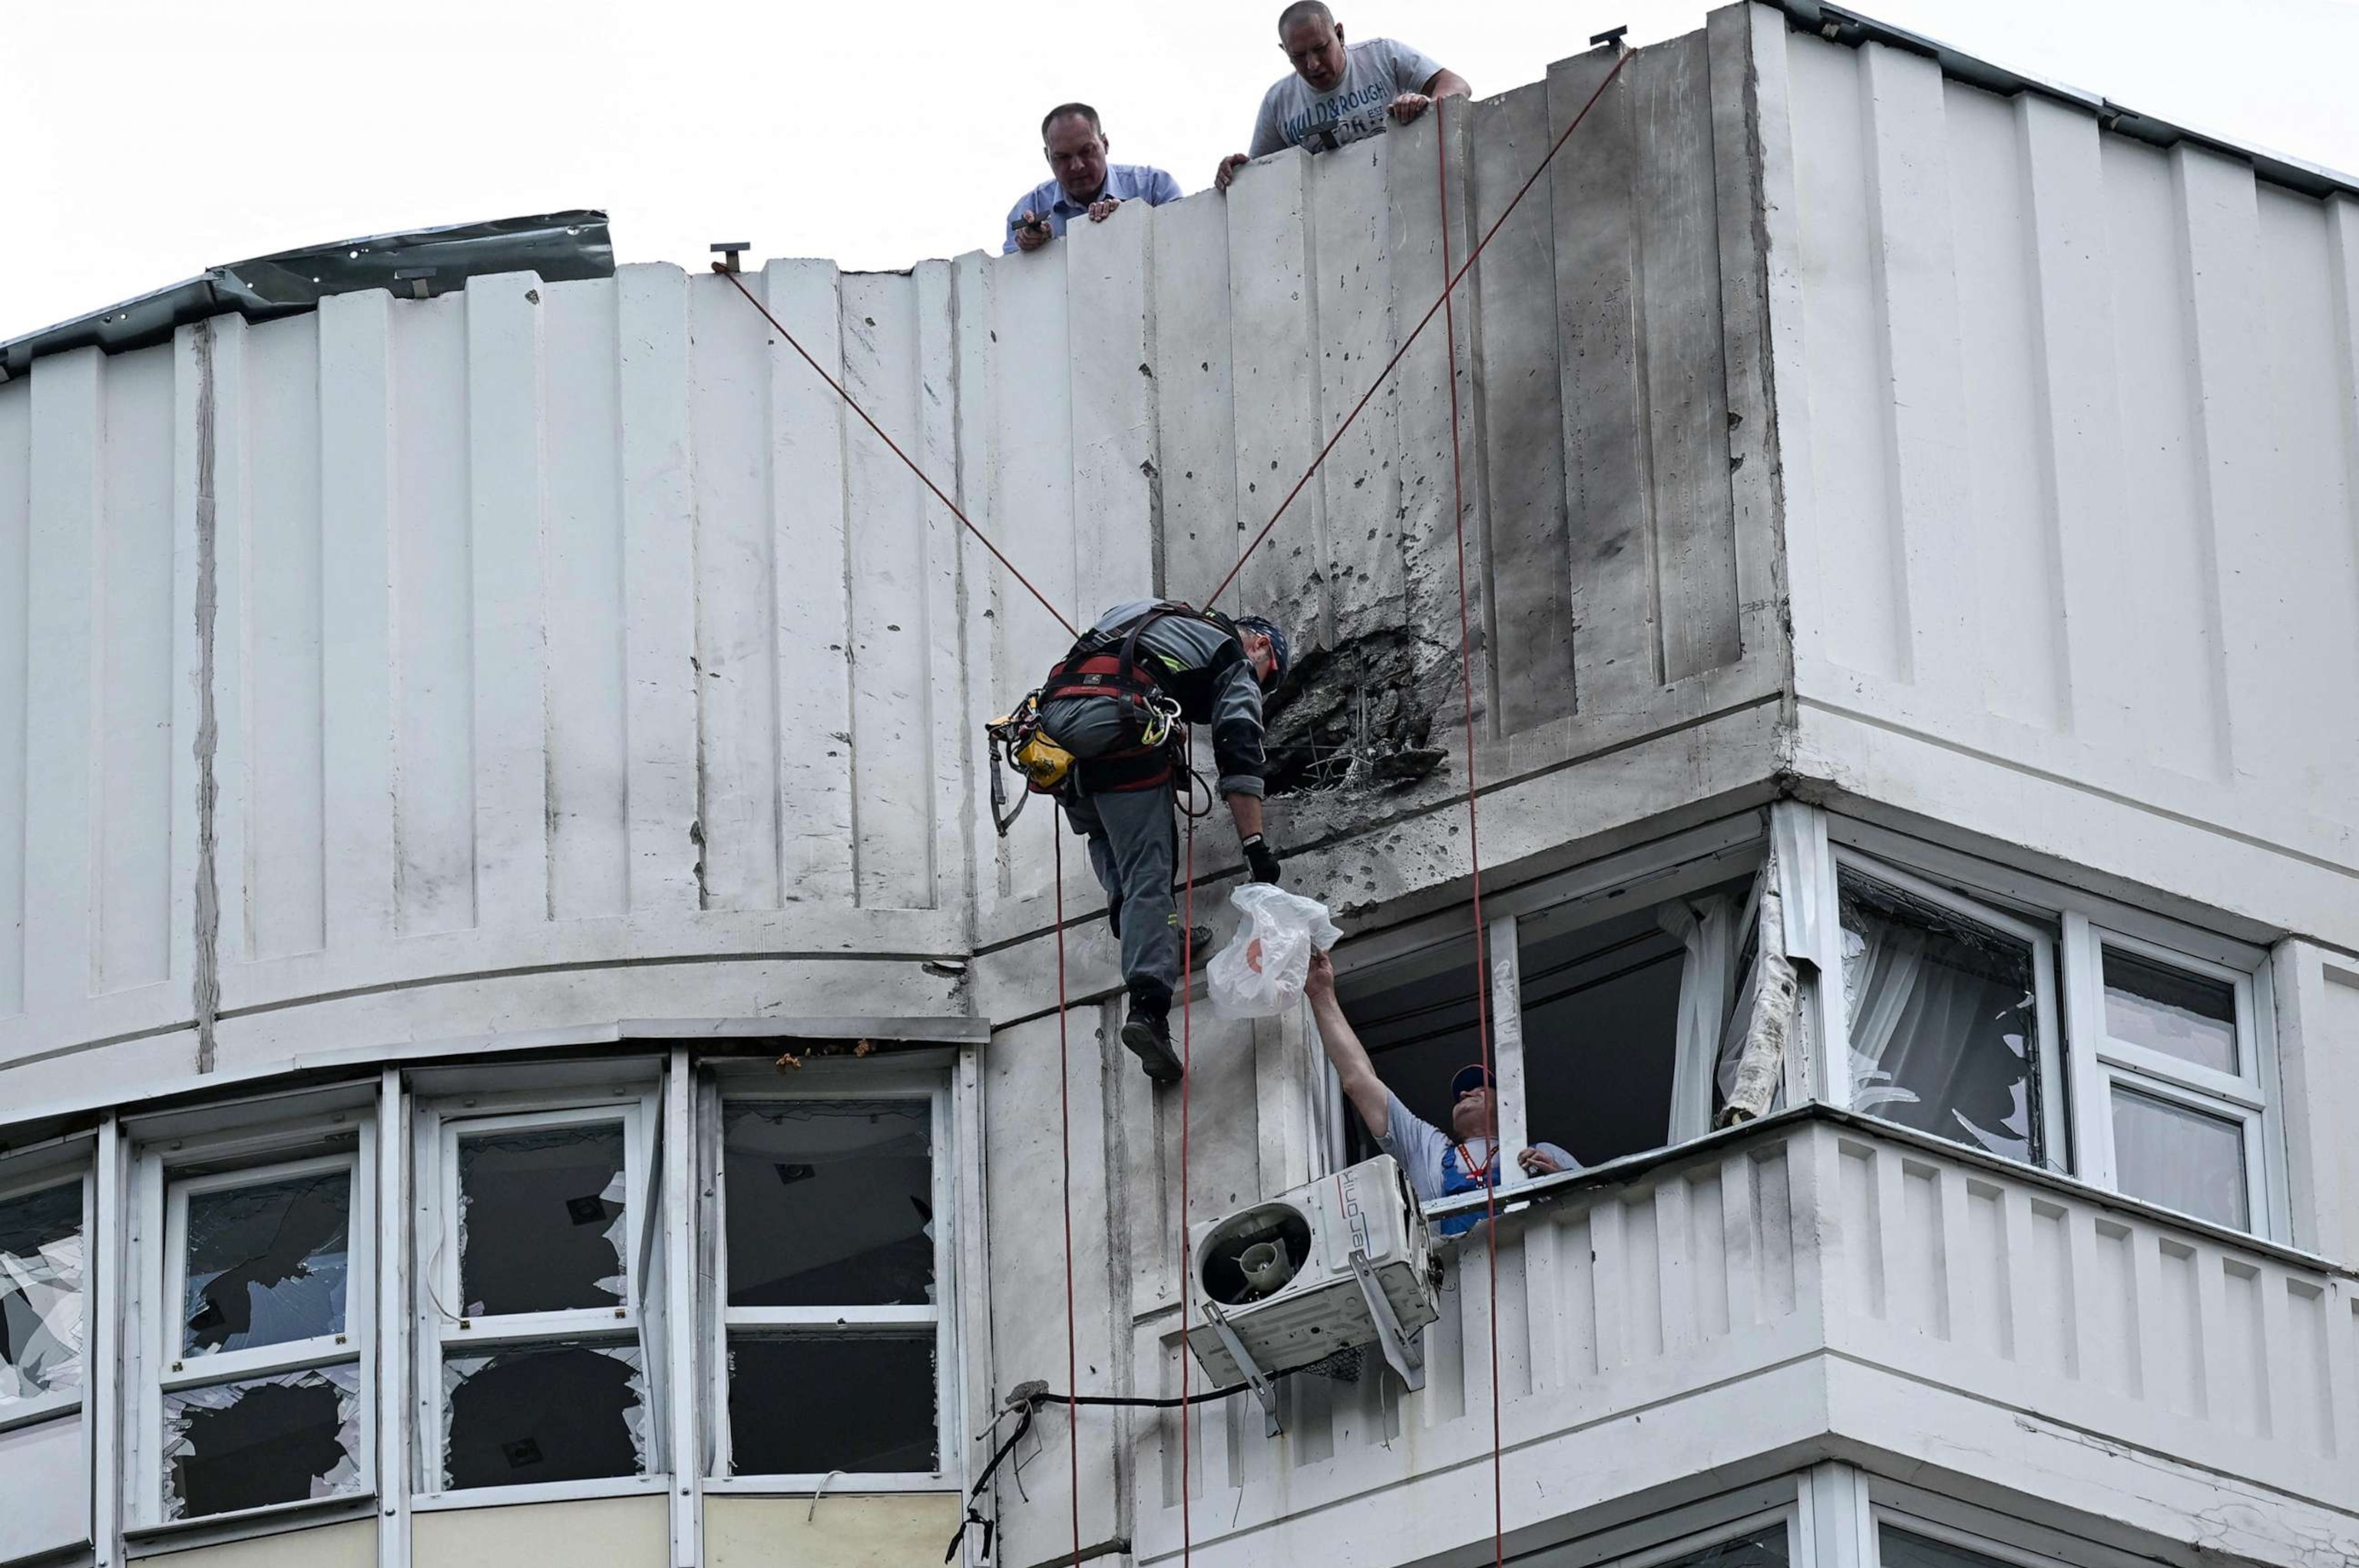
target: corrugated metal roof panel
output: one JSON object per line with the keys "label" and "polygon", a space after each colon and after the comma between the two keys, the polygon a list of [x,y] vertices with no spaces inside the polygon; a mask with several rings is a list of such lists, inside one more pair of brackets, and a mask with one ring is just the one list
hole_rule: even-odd
{"label": "corrugated metal roof panel", "polygon": [[549,282],[610,277],[614,264],[605,212],[593,210],[573,210],[342,240],[210,267],[202,275],[0,343],[0,380],[23,374],[37,357],[89,345],[117,352],[162,343],[180,324],[236,311],[251,321],[311,310],[324,296],[386,288],[429,297],[462,287],[470,277],[529,269]]}

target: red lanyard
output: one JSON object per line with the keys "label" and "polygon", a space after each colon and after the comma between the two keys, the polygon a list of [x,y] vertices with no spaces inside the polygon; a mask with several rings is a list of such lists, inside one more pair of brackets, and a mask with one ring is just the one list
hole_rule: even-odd
{"label": "red lanyard", "polygon": [[1459,1155],[1462,1170],[1470,1179],[1485,1187],[1493,1185],[1492,1171],[1495,1164],[1498,1148],[1495,1138],[1490,1142],[1489,1152],[1478,1173],[1462,1140],[1454,1140],[1453,1146]]}

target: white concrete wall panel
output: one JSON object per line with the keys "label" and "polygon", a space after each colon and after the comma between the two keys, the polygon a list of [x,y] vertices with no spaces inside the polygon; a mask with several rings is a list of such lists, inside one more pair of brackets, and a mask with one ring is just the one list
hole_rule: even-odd
{"label": "white concrete wall panel", "polygon": [[421,1512],[411,1519],[413,1568],[505,1568],[521,1563],[561,1563],[580,1568],[659,1568],[670,1559],[665,1497],[659,1495]]}
{"label": "white concrete wall panel", "polygon": [[198,1547],[173,1553],[174,1561],[190,1568],[372,1568],[377,1562],[377,1527],[374,1520],[364,1519],[344,1523],[308,1528],[215,1545]]}
{"label": "white concrete wall panel", "polygon": [[796,1497],[708,1497],[704,1503],[704,1563],[708,1568],[893,1568],[937,1561],[962,1518],[959,1499],[945,1494],[860,1495],[829,1492],[816,1508]]}
{"label": "white concrete wall panel", "polygon": [[621,429],[622,359],[618,351],[620,290],[551,290],[527,280],[543,327],[542,437],[549,455],[544,544],[546,701],[547,859],[549,919],[579,920],[620,917],[629,911],[628,784],[631,751],[627,720],[625,531],[614,432]]}
{"label": "white concrete wall panel", "polygon": [[[1932,60],[1871,43],[1854,49],[1795,32],[1764,12],[1755,30],[1775,100],[1763,114],[1770,162],[1795,195],[1768,208],[1772,288],[1786,316],[1776,339],[1803,756],[1843,786],[1880,797],[1919,766],[1899,738],[2131,803],[2148,828],[2125,822],[2104,868],[2349,942],[2350,877],[2359,861],[2359,539],[2351,510],[2359,429],[2354,420],[2346,197],[2326,202],[2257,181],[2245,163],[2186,144],[2166,150],[2102,129],[2091,113],[2027,94],[2007,99],[1944,77]],[[2304,898],[2191,880],[2173,857],[2138,848],[2169,818],[2225,831],[2329,872]],[[1862,722],[1893,738],[1863,745]]]}
{"label": "white concrete wall panel", "polygon": [[92,1539],[90,1434],[83,1420],[77,1412],[0,1433],[0,1563],[36,1560],[87,1544]]}

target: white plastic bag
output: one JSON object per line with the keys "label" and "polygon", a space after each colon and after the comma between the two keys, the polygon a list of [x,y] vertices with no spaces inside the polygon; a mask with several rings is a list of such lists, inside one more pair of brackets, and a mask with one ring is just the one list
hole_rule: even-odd
{"label": "white plastic bag", "polygon": [[1292,1009],[1302,997],[1311,951],[1330,948],[1342,935],[1324,905],[1269,884],[1249,883],[1234,890],[1231,900],[1244,918],[1234,937],[1212,959],[1206,970],[1208,992],[1216,1016],[1234,1018],[1277,1017]]}

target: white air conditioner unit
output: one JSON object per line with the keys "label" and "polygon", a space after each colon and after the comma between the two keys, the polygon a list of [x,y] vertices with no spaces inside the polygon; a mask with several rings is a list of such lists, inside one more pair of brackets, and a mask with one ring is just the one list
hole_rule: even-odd
{"label": "white air conditioner unit", "polygon": [[1397,1160],[1380,1156],[1190,1230],[1192,1327],[1188,1332],[1189,1346],[1214,1386],[1251,1384],[1277,1428],[1268,1377],[1322,1360],[1338,1350],[1375,1343],[1411,1389],[1423,1386],[1422,1358],[1412,1336],[1438,1316],[1439,1272],[1426,1223]]}

